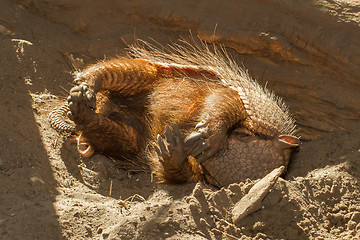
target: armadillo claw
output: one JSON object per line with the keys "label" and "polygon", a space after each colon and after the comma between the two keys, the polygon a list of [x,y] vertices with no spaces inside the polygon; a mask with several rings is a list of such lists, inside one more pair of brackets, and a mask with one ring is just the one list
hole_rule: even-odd
{"label": "armadillo claw", "polygon": [[199,129],[205,127],[207,123],[207,121],[203,120],[201,120],[195,127],[195,129]]}
{"label": "armadillo claw", "polygon": [[204,152],[200,155],[197,157],[197,163],[202,163],[209,159],[217,153],[217,151],[207,151],[205,152]]}
{"label": "armadillo claw", "polygon": [[204,121],[200,121],[196,126],[196,130],[189,135],[185,139],[185,144],[186,148],[190,149],[190,155],[196,158],[198,163],[204,162],[212,157],[217,154],[222,152],[225,148],[227,144],[227,140],[226,133],[219,131],[213,133],[208,129],[210,129]]}
{"label": "armadillo claw", "polygon": [[161,152],[161,157],[163,157],[163,158],[167,156],[170,157],[170,155],[169,151],[166,146],[165,147],[164,141],[159,133],[157,136],[157,140],[160,152]]}
{"label": "armadillo claw", "polygon": [[154,145],[154,148],[156,152],[159,157],[159,159],[162,159],[162,153],[158,146]]}
{"label": "armadillo claw", "polygon": [[192,150],[191,154],[193,155],[191,156],[197,156],[209,149],[209,147],[210,147],[208,142],[206,142],[203,140],[204,141],[200,141],[196,142],[195,146]]}
{"label": "armadillo claw", "polygon": [[204,137],[205,137],[206,133],[205,131],[199,132],[197,131],[192,132],[189,136],[188,135],[185,139],[185,143],[191,143]]}
{"label": "armadillo claw", "polygon": [[166,140],[167,141],[169,145],[175,145],[175,141],[174,143],[175,140],[173,135],[171,131],[169,126],[167,124],[165,127],[165,133],[164,133]]}
{"label": "armadillo claw", "polygon": [[222,133],[218,133],[211,136],[205,144],[203,144],[203,148],[205,149],[201,154],[196,157],[198,163],[202,163],[209,159],[214,157],[214,156],[218,157],[224,153],[228,145],[228,140],[226,135]]}
{"label": "armadillo claw", "polygon": [[165,139],[162,138],[160,134],[158,134],[157,139],[157,146],[155,145],[154,147],[157,154],[161,163],[168,166],[177,167],[181,166],[185,161],[187,157],[184,150],[184,142],[181,136],[180,130],[176,123],[172,123],[173,130],[171,130],[169,126],[166,125],[164,135],[165,135]]}
{"label": "armadillo claw", "polygon": [[181,135],[181,133],[179,127],[176,123],[172,122],[172,127],[174,135],[175,138],[179,140],[183,145],[184,143],[184,141]]}

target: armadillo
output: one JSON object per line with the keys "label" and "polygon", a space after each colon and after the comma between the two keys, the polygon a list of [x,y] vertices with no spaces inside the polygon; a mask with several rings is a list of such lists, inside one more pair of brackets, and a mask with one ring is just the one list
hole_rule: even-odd
{"label": "armadillo", "polygon": [[[176,44],[160,48],[145,42],[131,47],[128,56],[99,62],[88,67],[82,71],[74,74],[77,85],[71,89],[67,103],[50,114],[50,122],[56,129],[74,131],[80,129],[81,134],[78,138],[79,152],[88,157],[93,150],[112,157],[128,166],[145,168],[150,167],[162,182],[177,183],[204,179],[217,186],[224,186],[247,179],[261,178],[279,166],[287,166],[290,158],[299,143],[295,122],[282,100],[253,80],[246,71],[230,58],[223,47],[209,46],[204,43],[195,44],[183,41],[182,45]],[[71,126],[63,120],[68,116],[75,124]]]}

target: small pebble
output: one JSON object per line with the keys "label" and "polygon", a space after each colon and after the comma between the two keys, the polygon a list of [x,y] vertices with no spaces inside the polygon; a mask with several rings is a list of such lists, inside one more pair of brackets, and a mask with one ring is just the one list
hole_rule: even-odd
{"label": "small pebble", "polygon": [[357,223],[354,221],[352,221],[350,220],[347,225],[348,229],[350,230],[354,230],[356,227]]}
{"label": "small pebble", "polygon": [[205,227],[208,227],[209,229],[210,226],[207,221],[203,218],[200,218],[200,224]]}
{"label": "small pebble", "polygon": [[254,231],[260,232],[264,230],[265,226],[266,225],[262,222],[258,221],[259,222],[255,222],[255,223],[252,228],[253,228]]}

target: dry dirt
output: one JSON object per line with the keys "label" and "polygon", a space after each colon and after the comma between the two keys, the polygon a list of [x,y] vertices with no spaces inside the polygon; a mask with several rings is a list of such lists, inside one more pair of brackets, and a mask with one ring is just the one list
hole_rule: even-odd
{"label": "dry dirt", "polygon": [[[0,59],[1,63],[0,86],[0,239],[360,239],[360,26],[360,1],[330,0],[308,1],[246,0],[212,1],[166,1],[26,0],[0,0]],[[163,44],[175,41],[181,36],[188,36],[190,31],[205,41],[223,44],[238,62],[248,68],[251,75],[283,97],[298,121],[303,142],[298,153],[293,158],[286,175],[279,179],[262,203],[262,208],[235,225],[231,219],[231,208],[257,182],[248,180],[219,190],[202,182],[175,186],[153,182],[149,173],[120,170],[110,159],[97,155],[89,159],[82,159],[71,142],[71,136],[61,135],[50,128],[47,118],[49,111],[67,96],[67,92],[72,86],[71,72],[95,61],[123,54],[124,48],[138,38],[147,40],[151,38]]]}

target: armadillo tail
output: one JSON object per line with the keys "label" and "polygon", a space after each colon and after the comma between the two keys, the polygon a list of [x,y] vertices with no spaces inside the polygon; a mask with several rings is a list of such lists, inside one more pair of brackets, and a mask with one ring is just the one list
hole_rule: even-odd
{"label": "armadillo tail", "polygon": [[68,122],[67,120],[69,120],[67,115],[70,110],[68,104],[64,104],[58,107],[56,107],[51,111],[49,115],[49,119],[51,127],[58,131],[63,132],[73,132],[77,131],[77,127],[74,125]]}

